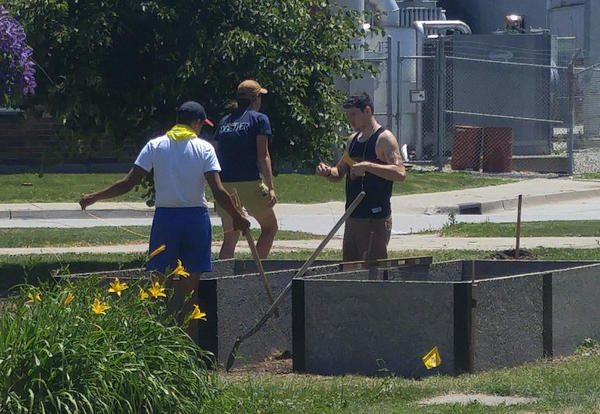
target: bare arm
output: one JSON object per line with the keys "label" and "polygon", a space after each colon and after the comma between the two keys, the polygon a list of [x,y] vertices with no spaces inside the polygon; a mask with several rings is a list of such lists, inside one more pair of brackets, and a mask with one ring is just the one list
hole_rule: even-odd
{"label": "bare arm", "polygon": [[215,199],[233,219],[233,225],[235,230],[247,230],[250,226],[250,222],[245,218],[241,214],[235,207],[228,192],[226,191],[221,182],[220,177],[217,171],[210,171],[204,174],[204,175],[211,189]]}
{"label": "bare arm", "polygon": [[[322,162],[317,166],[316,171],[316,175],[327,178],[329,181],[334,182],[340,181],[349,170],[348,166],[343,159],[339,159],[335,166],[330,166]],[[352,138],[351,136],[347,142],[346,151]]]}
{"label": "bare arm", "polygon": [[109,187],[94,193],[84,194],[79,202],[80,205],[83,211],[90,205],[100,200],[113,198],[124,194],[130,191],[134,187],[140,183],[143,178],[147,175],[147,171],[136,165],[127,173],[127,175]]}
{"label": "bare arm", "polygon": [[387,164],[379,164],[367,161],[360,162],[351,167],[351,173],[354,175],[360,175],[365,172],[371,173],[385,179],[392,181],[402,181],[406,178],[405,168],[400,153],[397,141],[394,135],[390,131],[386,131],[380,135],[376,147],[376,153],[378,158]]}
{"label": "bare arm", "polygon": [[257,160],[264,180],[267,187],[269,191],[269,204],[271,207],[277,202],[277,198],[275,193],[270,155],[268,148],[268,137],[265,135],[257,135]]}

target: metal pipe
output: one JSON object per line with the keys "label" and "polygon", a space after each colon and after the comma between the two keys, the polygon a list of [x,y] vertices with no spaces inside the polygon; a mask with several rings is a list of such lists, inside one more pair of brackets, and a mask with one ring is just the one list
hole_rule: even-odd
{"label": "metal pipe", "polygon": [[[464,34],[472,34],[470,27],[465,23],[459,20],[444,20],[422,21],[413,21],[413,26],[416,31],[416,56],[423,56],[423,45],[426,34],[425,31],[430,29],[437,30],[457,30]],[[421,159],[423,155],[423,145],[422,104],[416,102],[416,127],[415,150],[417,159]],[[422,64],[419,58],[416,61],[416,88],[422,91]]]}
{"label": "metal pipe", "polygon": [[388,35],[386,40],[387,46],[387,97],[386,101],[387,111],[387,128],[392,129],[393,117],[393,85],[392,72],[393,60],[392,41],[392,37]]}

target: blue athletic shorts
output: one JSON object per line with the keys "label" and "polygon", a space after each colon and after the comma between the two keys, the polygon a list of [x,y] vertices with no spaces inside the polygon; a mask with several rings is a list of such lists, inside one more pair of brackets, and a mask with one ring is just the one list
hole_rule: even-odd
{"label": "blue athletic shorts", "polygon": [[175,208],[159,207],[155,210],[151,232],[149,247],[150,253],[165,243],[167,249],[149,260],[146,266],[148,270],[155,270],[164,273],[167,267],[173,270],[177,265],[177,259],[181,260],[184,267],[188,272],[212,272],[211,251],[211,225],[208,212],[205,207],[187,207]]}

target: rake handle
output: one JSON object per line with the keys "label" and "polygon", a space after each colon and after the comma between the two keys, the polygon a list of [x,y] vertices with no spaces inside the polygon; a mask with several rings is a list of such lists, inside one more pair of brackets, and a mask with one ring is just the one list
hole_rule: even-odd
{"label": "rake handle", "polygon": [[342,225],[348,218],[360,203],[367,193],[362,190],[348,207],[345,212],[325,238],[319,245],[314,252],[288,283],[267,311],[260,320],[253,328],[236,339],[232,350],[228,358],[225,370],[229,371],[235,361],[235,354],[242,342],[255,334],[265,323],[271,317],[285,295],[291,289],[293,280],[303,276],[316,258]]}

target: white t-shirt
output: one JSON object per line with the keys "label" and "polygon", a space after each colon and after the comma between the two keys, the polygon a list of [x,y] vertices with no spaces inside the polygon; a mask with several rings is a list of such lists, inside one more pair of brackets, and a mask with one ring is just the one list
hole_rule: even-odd
{"label": "white t-shirt", "polygon": [[155,203],[156,207],[207,207],[207,201],[205,197],[205,184],[204,173],[221,170],[219,163],[212,145],[201,139],[197,138],[175,141],[164,134],[150,141],[143,147],[134,164],[149,172],[154,168],[154,181],[156,194]]}

